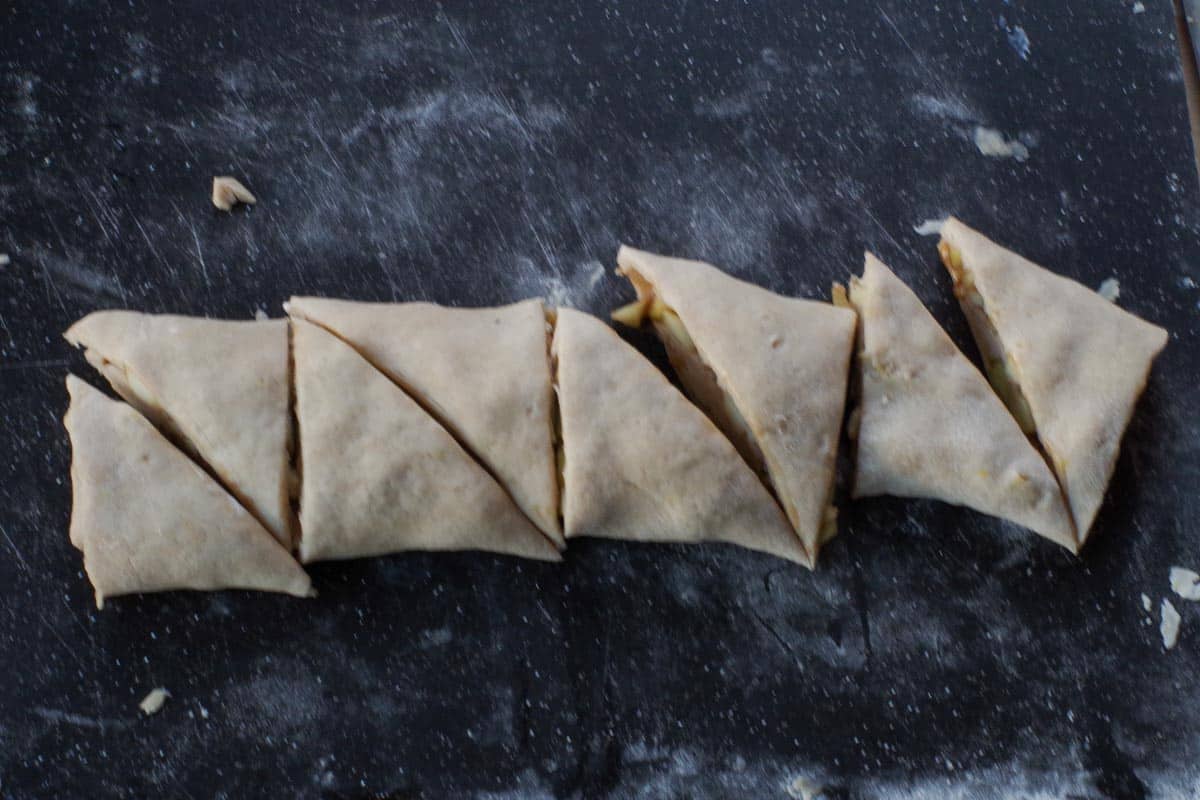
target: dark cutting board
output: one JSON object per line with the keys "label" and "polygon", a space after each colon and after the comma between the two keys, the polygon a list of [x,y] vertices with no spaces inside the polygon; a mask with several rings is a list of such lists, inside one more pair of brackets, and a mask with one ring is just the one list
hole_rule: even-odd
{"label": "dark cutting board", "polygon": [[[1178,647],[1165,651],[1156,624],[1170,565],[1200,567],[1197,512],[1200,259],[1196,181],[1170,4],[1116,0],[881,2],[590,4],[561,0],[528,3],[92,4],[19,3],[1,12],[0,249],[12,257],[0,275],[0,797],[770,798],[802,795],[802,779],[846,798],[1044,796],[1086,798],[1190,797],[1200,782],[1200,606],[1175,599],[1184,620]],[[98,379],[58,335],[71,321],[100,306],[246,318],[297,293],[480,306],[536,295],[601,314],[630,293],[609,271],[619,242],[706,259],[780,292],[815,297],[859,267],[866,246],[889,262],[973,354],[932,244],[912,226],[950,212],[1087,286],[1118,277],[1123,306],[1172,329],[1172,340],[1136,413],[1091,544],[1080,560],[1014,527],[938,503],[882,500],[849,504],[816,573],[738,549],[575,542],[560,567],[478,554],[411,555],[313,567],[315,602],[235,592],[118,598],[99,614],[68,536],[69,450],[61,426],[67,369]],[[254,208],[221,215],[207,200],[212,174],[240,175],[261,200]],[[1028,160],[983,157],[970,138],[980,124],[1023,142]],[[155,685],[173,694],[158,716],[141,718],[136,702]]]}

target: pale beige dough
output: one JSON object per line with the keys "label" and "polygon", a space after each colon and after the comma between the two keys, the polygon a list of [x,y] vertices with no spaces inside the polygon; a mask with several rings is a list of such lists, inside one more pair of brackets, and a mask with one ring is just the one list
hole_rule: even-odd
{"label": "pale beige dough", "polygon": [[888,495],[936,499],[964,506],[1023,525],[1074,552],[1077,538],[1056,478],[982,374],[961,353],[914,293],[871,253],[867,253],[862,277],[850,280],[849,299],[858,312],[860,326],[857,365],[860,389],[854,497]]}
{"label": "pale beige dough", "polygon": [[93,586],[98,607],[103,607],[106,598],[124,594],[181,589],[211,590],[237,588],[281,592],[303,597],[312,593],[308,576],[277,540],[205,472],[169,442],[131,406],[112,400],[71,374],[66,380],[71,402],[64,423],[71,441],[73,506],[69,540],[83,552],[85,570]]}
{"label": "pale beige dough", "polygon": [[1086,541],[1114,469],[1122,437],[1147,380],[1153,362],[1168,341],[1168,332],[1127,312],[1081,284],[1055,274],[993,242],[952,217],[943,225],[941,250],[955,283],[955,291],[986,357],[994,357],[998,348],[1006,369],[995,374],[1007,376],[1016,389],[1009,396],[1024,396],[1038,440],[1064,489],[1082,547]]}
{"label": "pale beige dough", "polygon": [[619,272],[629,278],[643,301],[658,297],[676,315],[696,355],[691,359],[663,324],[656,324],[684,386],[738,447],[749,463],[765,474],[813,563],[822,542],[834,533],[832,500],[836,461],[856,321],[854,311],[821,302],[784,297],[727,275],[709,264],[661,256],[622,246],[618,254]]}
{"label": "pale beige dough", "polygon": [[426,303],[370,303],[296,296],[285,306],[292,317],[315,323],[342,338],[425,407],[484,464],[538,528],[557,543],[563,543],[559,514],[552,439],[552,397],[545,312],[541,300],[533,299],[500,308],[449,308]]}
{"label": "pale beige dough", "polygon": [[809,555],[764,486],[712,422],[667,381],[659,371],[601,321],[575,310],[559,309],[553,344],[561,419],[564,466],[563,510],[566,537],[588,536],[643,541],[726,541],[811,566]]}
{"label": "pale beige dough", "polygon": [[298,428],[301,454],[300,553],[303,562],[361,557],[410,550],[485,550],[550,561],[562,558],[552,541],[533,526],[491,476],[466,453],[452,436],[408,395],[346,343],[320,327],[299,319],[292,320]]}
{"label": "pale beige dough", "polygon": [[287,320],[233,321],[121,311],[99,311],[82,318],[63,335],[71,344],[85,348],[85,356],[121,396],[205,463],[286,548],[292,547],[289,390],[288,337]]}

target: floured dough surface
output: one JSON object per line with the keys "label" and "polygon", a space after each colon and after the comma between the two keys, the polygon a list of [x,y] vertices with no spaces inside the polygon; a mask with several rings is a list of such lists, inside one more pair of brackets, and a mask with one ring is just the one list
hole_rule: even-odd
{"label": "floured dough surface", "polygon": [[308,576],[285,549],[231,496],[206,473],[169,442],[133,408],[111,399],[72,375],[66,381],[72,401],[64,422],[71,440],[73,508],[70,529],[70,541],[83,552],[85,569],[94,588],[98,607],[109,597],[123,594],[181,589],[211,590],[230,588],[253,589],[308,596],[312,588]]}
{"label": "floured dough surface", "polygon": [[661,373],[600,320],[578,311],[560,308],[554,340],[564,453],[564,515],[566,536],[590,536],[645,541],[726,541],[811,566],[809,555],[765,487],[712,422],[667,381]]}
{"label": "floured dough surface", "polygon": [[521,509],[547,536],[562,543],[552,441],[552,396],[545,311],[540,300],[534,299],[498,308],[460,309],[425,303],[370,303],[296,296],[286,306],[291,316],[318,324],[348,342],[370,362],[404,388],[453,433],[475,457],[488,468]]}
{"label": "floured dough surface", "polygon": [[1119,308],[1085,286],[1055,274],[993,242],[952,217],[942,227],[942,255],[955,281],[955,290],[986,355],[997,346],[1002,350],[1006,378],[1019,389],[1028,407],[1037,436],[1065,492],[1083,546],[1103,499],[1118,456],[1121,439],[1148,379],[1152,363],[1168,341],[1166,331]]}
{"label": "floured dough surface", "polygon": [[560,560],[558,550],[517,508],[508,495],[423,408],[342,340],[310,323],[295,319],[293,335],[298,425],[301,457],[300,552],[303,562],[371,556],[408,550],[448,550],[479,549],[545,560]]}
{"label": "floured dough surface", "polygon": [[101,311],[88,315],[65,332],[66,340],[85,349],[87,360],[106,377],[117,392],[175,440],[203,461],[285,547],[291,548],[293,523],[290,506],[290,470],[291,430],[289,410],[288,330],[286,320],[234,321],[120,311]]}
{"label": "floured dough surface", "polygon": [[[754,442],[761,453],[767,475],[787,515],[814,561],[821,542],[828,536],[836,458],[856,322],[854,311],[821,302],[784,297],[727,275],[709,264],[660,256],[623,246],[617,255],[621,273],[630,278],[641,297],[658,297],[676,314],[701,361],[711,370],[714,380],[748,426]],[[679,372],[689,391],[735,442],[746,437],[731,420],[734,416],[711,400],[713,392],[695,383],[687,387],[688,369]]]}
{"label": "floured dough surface", "polygon": [[854,495],[858,497],[886,494],[910,497],[928,497],[966,506],[1026,526],[1074,552],[1076,541],[1072,523],[1055,476],[978,370],[959,351],[914,293],[875,257],[867,253],[862,277],[851,281],[849,298],[858,311],[861,328],[858,364],[861,390]]}

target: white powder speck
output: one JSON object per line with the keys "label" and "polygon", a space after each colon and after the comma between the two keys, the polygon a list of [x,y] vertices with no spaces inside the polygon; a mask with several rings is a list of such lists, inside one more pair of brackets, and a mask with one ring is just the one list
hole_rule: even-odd
{"label": "white powder speck", "polygon": [[11,263],[11,258],[6,254],[0,254],[0,267],[7,266]]}
{"label": "white powder speck", "polygon": [[982,126],[975,126],[973,138],[976,146],[980,153],[986,156],[1002,158],[1010,157],[1023,162],[1029,158],[1029,149],[1017,139],[1009,140],[998,130]]}
{"label": "white powder speck", "polygon": [[786,785],[787,795],[795,800],[814,800],[821,795],[825,788],[802,776],[796,778]]}
{"label": "white powder speck", "polygon": [[1152,610],[1152,602],[1150,597],[1143,592],[1141,595],[1141,601],[1143,609],[1148,613]]}
{"label": "white powder speck", "polygon": [[1135,2],[1132,6],[1132,14],[1141,14],[1145,12],[1145,7],[1144,3],[1139,1],[1140,2]]}
{"label": "white powder speck", "polygon": [[1170,585],[1173,592],[1183,599],[1191,601],[1200,601],[1200,574],[1192,570],[1176,566],[1170,568],[1169,579]]}
{"label": "white powder speck", "polygon": [[1012,28],[1007,31],[1007,40],[1012,48],[1022,60],[1028,60],[1031,50],[1031,43],[1026,31],[1019,25]]}
{"label": "white powder speck", "polygon": [[914,232],[922,236],[940,235],[941,231],[946,219],[928,219],[913,227]]}
{"label": "white powder speck", "polygon": [[1104,280],[1100,285],[1098,291],[1101,297],[1111,302],[1116,302],[1120,294],[1120,285],[1118,280],[1114,276]]}
{"label": "white powder speck", "polygon": [[1168,650],[1174,648],[1178,640],[1181,617],[1175,608],[1168,599],[1164,598],[1161,603],[1161,613],[1160,632],[1164,648]]}
{"label": "white powder speck", "polygon": [[139,704],[139,708],[145,715],[149,716],[155,714],[161,710],[170,694],[165,688],[158,687],[151,690],[142,700]]}

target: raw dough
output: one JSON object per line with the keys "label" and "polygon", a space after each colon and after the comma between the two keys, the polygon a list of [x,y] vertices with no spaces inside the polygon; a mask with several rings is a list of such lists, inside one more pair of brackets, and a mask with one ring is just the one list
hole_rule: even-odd
{"label": "raw dough", "polygon": [[914,293],[871,253],[866,254],[863,276],[850,281],[849,299],[858,310],[860,325],[858,364],[861,392],[854,497],[889,495],[933,498],[965,506],[1024,525],[1074,552],[1077,546],[1073,526],[1056,479],[982,375],[956,347]]}
{"label": "raw dough", "polygon": [[578,311],[560,308],[553,341],[565,461],[563,507],[566,537],[588,536],[645,541],[723,541],[770,553],[811,567],[811,559],[769,493],[714,424],[665,379],[659,371],[599,320]]}
{"label": "raw dough", "polygon": [[228,212],[232,210],[233,206],[238,203],[255,204],[257,198],[238,180],[230,176],[218,176],[213,178],[212,195],[212,204],[220,210]]}
{"label": "raw dough", "polygon": [[664,257],[622,246],[618,254],[619,272],[631,280],[642,302],[659,299],[679,322],[666,315],[655,326],[685,387],[752,464],[765,474],[814,564],[821,543],[836,531],[831,502],[849,366],[856,324],[854,311],[821,302],[783,297],[732,277],[705,263]]}
{"label": "raw dough", "polygon": [[1058,276],[986,238],[952,217],[944,224],[939,249],[955,283],[956,293],[986,360],[998,366],[988,374],[1021,420],[1027,414],[1063,488],[1076,526],[1081,547],[1086,541],[1115,465],[1121,440],[1154,361],[1168,341],[1168,332],[1127,312],[1077,282]]}
{"label": "raw dough", "polygon": [[83,552],[85,569],[94,588],[97,606],[103,608],[105,598],[123,594],[180,589],[208,590],[238,588],[282,592],[302,597],[311,594],[310,578],[289,554],[241,505],[131,407],[108,398],[72,374],[66,379],[71,403],[64,422],[72,444],[73,507],[69,540]]}
{"label": "raw dough", "polygon": [[81,319],[64,334],[71,344],[84,347],[87,360],[104,375],[118,393],[209,467],[228,489],[288,548],[292,548],[291,477],[290,471],[291,431],[289,408],[288,330],[286,320],[258,321],[232,321],[120,311],[100,311]]}
{"label": "raw dough", "polygon": [[294,296],[285,307],[290,315],[316,324],[339,336],[411,395],[461,441],[467,449],[487,467],[523,511],[548,536],[562,545],[552,438],[552,396],[545,311],[540,300],[534,299],[499,308],[460,309],[424,303],[385,304]]}
{"label": "raw dough", "polygon": [[479,549],[550,561],[562,559],[553,543],[532,525],[490,475],[462,450],[454,438],[411,398],[346,343],[311,323],[293,320],[293,333],[297,413],[301,456],[300,553],[303,562],[369,556],[408,550],[446,550]]}

